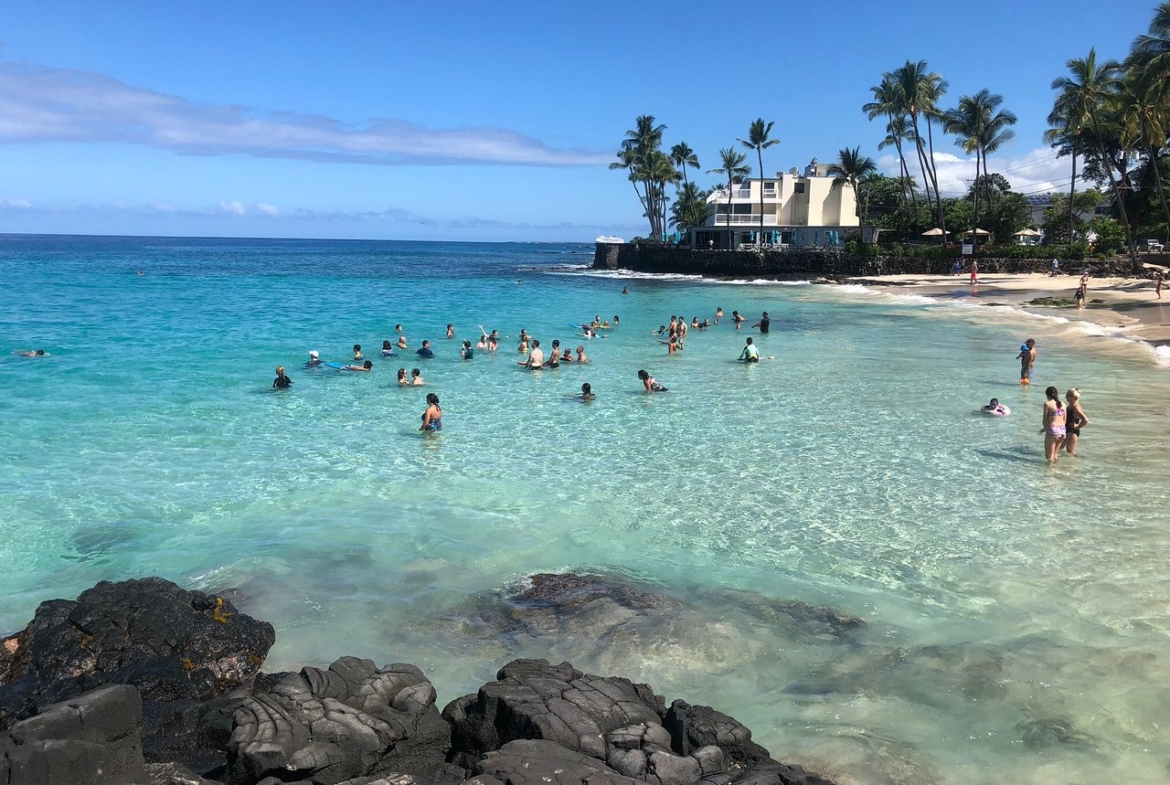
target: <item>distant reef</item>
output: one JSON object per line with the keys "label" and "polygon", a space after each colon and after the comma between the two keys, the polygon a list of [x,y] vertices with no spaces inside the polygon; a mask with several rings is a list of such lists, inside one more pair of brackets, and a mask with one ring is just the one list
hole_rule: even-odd
{"label": "distant reef", "polygon": [[[650,686],[619,677],[594,675],[543,660],[513,660],[499,669],[496,679],[438,709],[436,689],[418,667],[342,656],[326,669],[306,666],[297,672],[265,673],[260,668],[276,637],[271,625],[242,613],[225,597],[185,589],[158,577],[114,583],[102,582],[72,600],[44,601],[26,629],[0,640],[0,784],[21,785],[535,785],[833,785],[818,775],[773,759],[742,724],[713,708],[666,700]],[[636,610],[652,617],[684,611],[661,596],[618,581],[570,574],[531,576],[522,592],[492,601],[473,597],[487,629],[544,631],[560,617],[618,625]],[[736,594],[727,601],[744,604],[778,623],[792,624],[838,640],[865,622],[827,609]]]}
{"label": "distant reef", "polygon": [[[945,275],[953,272],[954,258],[930,259],[891,255],[872,257],[831,250],[791,250],[779,251],[690,249],[689,247],[648,243],[609,243],[597,242],[592,268],[617,271],[624,270],[643,273],[696,275],[717,278],[770,278],[780,280],[799,280],[820,279],[838,281],[845,279],[907,274],[912,275]],[[1011,259],[980,255],[978,261],[980,273],[1035,273],[1048,271],[1048,261],[1040,259]],[[1094,277],[1132,277],[1134,268],[1126,259],[1067,262],[1069,272],[1088,269]],[[961,257],[966,265],[973,257]]]}

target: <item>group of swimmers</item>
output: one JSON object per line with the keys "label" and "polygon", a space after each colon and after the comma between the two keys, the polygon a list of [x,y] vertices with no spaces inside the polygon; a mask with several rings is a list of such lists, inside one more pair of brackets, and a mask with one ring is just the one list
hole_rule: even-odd
{"label": "group of swimmers", "polygon": [[[1056,463],[1062,450],[1075,457],[1081,429],[1090,422],[1080,402],[1081,394],[1078,388],[1072,388],[1067,391],[1063,403],[1057,386],[1050,386],[1045,389],[1046,398],[1042,412],[1042,426],[1040,433],[1044,435],[1046,460],[1050,463]],[[1021,347],[1017,359],[1021,361],[1020,383],[1025,386],[1030,385],[1037,355],[1035,340],[1029,337]],[[1007,416],[1011,410],[993,397],[988,404],[981,407],[981,412],[997,416]],[[1082,285],[1088,284],[1084,279]]]}

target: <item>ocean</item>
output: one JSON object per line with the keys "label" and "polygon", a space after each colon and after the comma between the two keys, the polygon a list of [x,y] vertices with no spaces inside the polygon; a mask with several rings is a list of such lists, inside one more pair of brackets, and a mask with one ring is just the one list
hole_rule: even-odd
{"label": "ocean", "polygon": [[[1170,780],[1170,532],[1165,452],[1170,436],[1167,356],[1114,329],[1013,308],[839,286],[593,272],[591,244],[503,244],[20,236],[0,236],[0,269],[8,288],[0,326],[0,633],[21,629],[42,600],[72,597],[98,581],[158,574],[188,587],[233,594],[244,612],[274,623],[278,638],[264,669],[293,669],[350,655],[418,664],[438,688],[440,705],[477,687],[515,656],[568,660],[583,670],[647,681],[668,698],[711,705],[741,720],[774,755],[847,783],[1164,783]],[[493,622],[497,598],[541,572],[588,574],[628,582],[664,601],[597,628],[589,615],[521,633]],[[1039,428],[1045,386],[1079,387],[1089,419],[1076,457],[1046,465]],[[520,328],[549,345],[584,346],[592,363],[530,373],[517,366]],[[684,351],[671,357],[654,332],[674,314],[712,320],[718,306],[727,314],[719,325],[689,334]],[[349,362],[355,342],[375,364],[371,374],[304,367],[311,349],[328,362]],[[458,342],[479,337],[478,324],[503,336],[500,352],[459,359]],[[441,396],[444,430],[435,436],[418,432],[426,392]],[[1038,341],[1034,385],[1020,387],[1016,355],[1025,337]],[[571,324],[617,316],[621,324],[588,341]],[[385,361],[378,350],[401,323],[411,349]],[[771,334],[732,327],[733,308],[753,321],[769,310]],[[755,366],[735,362],[749,334],[766,358]],[[397,368],[421,368],[425,387],[399,388]],[[647,395],[635,373],[646,368],[670,392]],[[1013,409],[1007,418],[977,413],[993,395]],[[292,389],[272,390],[275,366],[287,367]],[[413,356],[422,339],[432,340],[434,360]],[[586,381],[598,396],[587,404],[576,397]]]}

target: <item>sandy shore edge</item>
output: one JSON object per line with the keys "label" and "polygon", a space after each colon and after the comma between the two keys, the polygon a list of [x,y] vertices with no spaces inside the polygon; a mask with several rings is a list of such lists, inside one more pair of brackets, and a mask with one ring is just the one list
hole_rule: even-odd
{"label": "sandy shore edge", "polygon": [[1140,278],[1090,278],[1085,307],[1029,305],[1032,300],[1043,297],[1072,299],[1081,279],[1079,274],[1050,276],[1043,274],[980,274],[978,284],[970,284],[968,275],[897,275],[851,278],[846,282],[892,292],[910,293],[945,300],[963,299],[988,305],[1010,305],[1047,315],[1058,315],[1073,320],[1080,319],[1111,328],[1123,327],[1126,337],[1156,346],[1170,345],[1170,282],[1163,288],[1162,299],[1157,299],[1154,281]]}

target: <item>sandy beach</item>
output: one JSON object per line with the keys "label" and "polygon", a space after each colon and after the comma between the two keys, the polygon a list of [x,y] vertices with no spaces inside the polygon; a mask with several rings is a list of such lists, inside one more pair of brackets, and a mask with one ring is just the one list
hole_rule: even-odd
{"label": "sandy beach", "polygon": [[988,305],[1026,306],[1040,313],[1056,313],[1070,319],[1082,319],[1113,328],[1122,327],[1127,337],[1154,345],[1170,345],[1170,282],[1165,286],[1162,299],[1156,299],[1154,280],[1131,278],[1090,278],[1085,308],[1079,310],[1073,305],[1028,305],[1037,298],[1072,299],[1080,280],[1080,274],[1061,274],[1053,277],[1043,274],[980,274],[978,284],[970,284],[968,274],[957,275],[897,275],[849,279],[851,283],[913,291],[917,294],[942,299],[971,298]]}

